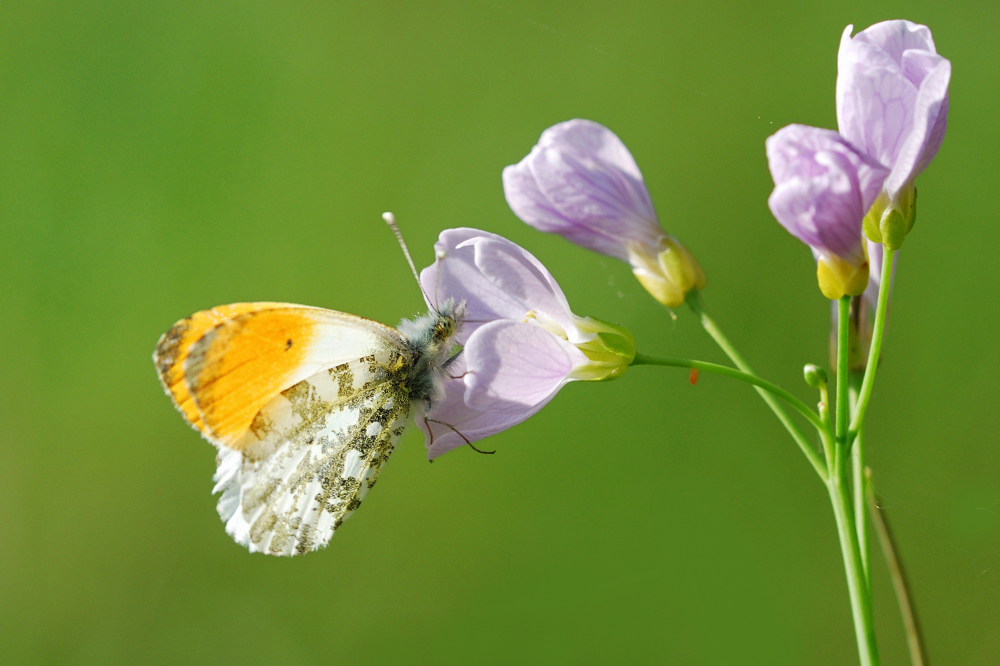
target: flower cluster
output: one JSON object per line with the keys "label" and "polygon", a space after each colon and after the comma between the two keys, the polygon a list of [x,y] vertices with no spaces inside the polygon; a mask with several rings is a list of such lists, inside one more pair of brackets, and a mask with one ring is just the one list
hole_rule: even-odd
{"label": "flower cluster", "polygon": [[[606,127],[588,120],[571,120],[546,129],[528,155],[502,172],[505,196],[514,213],[532,227],[628,263],[640,284],[661,304],[672,308],[686,302],[738,368],[691,360],[638,355],[632,335],[621,326],[574,314],[556,280],[534,256],[508,239],[480,230],[465,228],[444,230],[435,246],[436,260],[418,276],[428,304],[441,322],[453,303],[464,316],[455,338],[461,352],[434,367],[446,376],[415,420],[425,434],[429,459],[519,424],[543,408],[567,382],[613,380],[633,364],[690,368],[692,384],[701,368],[755,385],[828,487],[838,523],[862,664],[878,663],[873,628],[864,510],[857,510],[870,490],[860,432],[879,362],[889,286],[878,284],[915,220],[915,179],[937,154],[946,129],[950,62],[937,54],[929,29],[907,21],[886,21],[852,36],[849,25],[841,37],[836,92],[838,131],[792,124],[766,139],[766,153],[775,186],[767,203],[780,224],[813,250],[820,291],[835,304],[834,315],[852,319],[837,328],[832,365],[838,369],[835,394],[828,389],[828,373],[812,364],[805,367],[804,380],[821,393],[818,413],[789,392],[757,376],[705,312],[697,295],[707,280],[694,255],[661,227],[638,165],[620,139]],[[781,399],[815,426],[823,450],[817,450],[778,403]],[[865,369],[858,391],[851,397],[847,373]],[[869,321],[877,299],[875,322]]]}
{"label": "flower cluster", "polygon": [[[844,31],[839,51],[836,102],[839,131],[796,125],[787,126],[766,140],[766,151],[775,186],[768,203],[779,223],[813,250],[820,289],[830,300],[856,295],[852,319],[868,319],[878,294],[883,248],[897,250],[915,218],[915,179],[937,154],[946,129],[950,62],[937,54],[929,28],[899,19],[876,24],[852,37],[852,25]],[[636,356],[631,334],[617,326],[573,314],[553,277],[529,252],[496,235],[471,229],[454,229],[443,232],[436,246],[438,260],[420,275],[424,290],[434,300],[449,298],[465,302],[469,318],[458,339],[464,350],[451,366],[442,397],[419,424],[427,435],[430,458],[517,424],[538,411],[569,381],[610,379],[620,375]],[[661,227],[641,173],[629,150],[613,132],[594,121],[575,119],[548,128],[525,158],[502,172],[505,197],[515,214],[535,229],[560,235],[579,246],[628,262],[641,285],[660,303],[674,308],[705,287],[705,275],[693,254]],[[870,325],[854,331],[857,363],[863,365]]]}
{"label": "flower cluster", "polygon": [[787,126],[767,140],[767,154],[775,187],[768,204],[779,223],[812,248],[817,260],[817,275],[821,292],[830,299],[878,292],[879,272],[871,270],[877,243],[891,250],[898,249],[915,221],[915,179],[928,165],[938,151],[946,129],[950,62],[937,54],[929,28],[903,20],[881,22],[851,37],[853,26],[846,26],[839,50],[836,104],[839,132],[797,125]]}

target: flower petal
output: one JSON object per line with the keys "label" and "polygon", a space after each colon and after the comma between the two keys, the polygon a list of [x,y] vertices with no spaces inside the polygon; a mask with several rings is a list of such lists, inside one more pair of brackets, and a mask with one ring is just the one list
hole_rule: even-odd
{"label": "flower petal", "polygon": [[524,415],[522,419],[534,413],[550,400],[567,381],[574,368],[587,362],[587,357],[570,343],[538,326],[529,323],[500,321],[482,327],[470,338],[464,351],[470,374],[466,376],[466,404],[477,409]]}
{"label": "flower petal", "polygon": [[466,300],[466,322],[457,338],[461,344],[480,324],[499,319],[521,319],[526,311],[522,302],[505,293],[478,269],[475,259],[475,245],[466,243],[478,239],[502,239],[497,235],[471,228],[458,228],[443,231],[435,245],[436,261],[421,272],[421,284],[429,301],[428,306],[434,309],[446,298],[451,297],[458,301]]}
{"label": "flower petal", "polygon": [[843,36],[838,61],[838,74],[836,92],[838,126],[841,134],[856,147],[884,165],[891,166],[910,131],[913,120],[913,109],[917,95],[917,87],[904,76],[900,62],[893,59],[890,54],[863,40],[851,40],[848,27]]}
{"label": "flower petal", "polygon": [[859,149],[892,169],[884,187],[894,202],[897,193],[923,171],[937,153],[945,134],[948,104],[947,90],[950,77],[950,62],[937,54],[929,28],[907,21],[887,21],[870,27],[851,39],[849,25],[843,34],[838,59],[837,104],[838,125],[842,135]]}
{"label": "flower petal", "polygon": [[586,362],[586,357],[573,346],[539,327],[530,324],[498,321],[482,327],[469,340],[462,354],[448,369],[456,378],[446,380],[443,398],[432,405],[426,416],[416,415],[417,426],[425,433],[429,459],[433,459],[447,452],[497,433],[524,421],[546,405],[568,380],[567,376],[579,362]]}
{"label": "flower petal", "polygon": [[777,220],[791,233],[821,254],[830,253],[854,265],[861,265],[865,261],[861,243],[861,224],[865,213],[877,197],[887,173],[885,168],[859,153],[836,132],[799,125],[789,125],[767,139],[766,148],[775,187],[768,203]]}
{"label": "flower petal", "polygon": [[652,203],[638,167],[628,150],[615,134],[598,123],[577,119],[558,124],[546,130],[528,156],[516,165],[508,166],[503,173],[505,195],[511,208],[522,220],[540,230],[561,235],[580,246],[628,261],[628,243],[655,245],[664,234],[658,223]]}
{"label": "flower petal", "polygon": [[473,229],[462,228],[443,231],[435,247],[439,259],[421,273],[421,283],[430,298],[448,297],[466,301],[467,322],[459,339],[464,341],[481,324],[500,319],[521,321],[531,312],[542,313],[571,336],[576,329],[564,294],[547,269],[531,254],[516,244],[498,235]]}
{"label": "flower petal", "polygon": [[482,239],[466,242],[475,244],[476,253],[475,257],[476,265],[485,276],[506,294],[518,300],[523,306],[521,320],[526,316],[539,317],[544,316],[546,320],[550,319],[575,342],[576,327],[567,301],[561,289],[547,270],[535,257],[519,246],[505,239]]}
{"label": "flower petal", "polygon": [[909,50],[922,50],[937,53],[930,29],[926,26],[917,24],[907,20],[890,20],[875,24],[858,33],[853,39],[870,44],[887,54],[897,62],[902,62],[905,52]]}
{"label": "flower petal", "polygon": [[936,155],[943,140],[947,125],[948,99],[948,89],[951,72],[951,66],[949,60],[941,59],[931,72],[923,79],[914,104],[912,130],[900,150],[889,177],[884,185],[891,200],[895,200],[897,192],[910,182],[926,168]]}
{"label": "flower petal", "polygon": [[904,76],[919,88],[924,79],[939,65],[948,60],[939,55],[930,51],[918,50],[907,50],[903,55],[901,65]]}
{"label": "flower petal", "polygon": [[415,415],[416,424],[425,433],[425,445],[428,450],[428,459],[433,459],[443,454],[502,431],[528,418],[531,414],[482,410],[468,406],[463,399],[466,389],[465,379],[461,377],[466,371],[465,353],[447,368],[456,379],[447,378],[445,382],[443,397],[434,403],[426,415]]}

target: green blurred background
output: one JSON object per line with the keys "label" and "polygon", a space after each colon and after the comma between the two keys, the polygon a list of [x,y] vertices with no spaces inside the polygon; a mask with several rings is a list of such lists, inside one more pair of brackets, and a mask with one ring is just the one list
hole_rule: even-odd
{"label": "green blurred background", "polygon": [[[431,244],[444,227],[475,226],[505,235],[534,251],[560,281],[577,313],[618,321],[631,328],[645,353],[723,360],[686,310],[672,315],[643,293],[626,266],[523,226],[505,205],[499,172],[525,155],[545,127],[576,116],[600,121],[621,135],[642,169],[663,223],[698,256],[708,275],[707,306],[761,373],[813,401],[800,376],[804,362],[826,363],[829,307],[816,288],[812,256],[770,217],[764,138],[791,121],[835,128],[836,54],[842,27],[901,17],[928,24],[954,70],[948,135],[936,162],[920,177],[920,219],[901,256],[884,359],[867,426],[877,489],[894,523],[935,664],[991,664],[1000,661],[1000,415],[997,187],[1000,12],[994,2],[566,2],[452,0],[439,2],[3,3],[0,7],[0,442],[0,649],[4,663],[561,664],[850,664],[857,660],[846,588],[828,497],[799,451],[752,390],[705,374],[693,389],[680,369],[636,368],[611,384],[570,384],[539,416],[486,442],[495,457],[460,449],[428,465],[419,432],[408,432],[372,497],[323,552],[289,560],[250,555],[225,534],[211,495],[214,449],[186,426],[162,393],[149,358],[158,336],[180,317],[220,303],[277,299],[323,306],[394,323],[421,310],[423,302],[380,212],[394,210],[420,266],[432,261]],[[875,555],[876,619],[885,664],[905,663],[905,645],[883,561]]]}

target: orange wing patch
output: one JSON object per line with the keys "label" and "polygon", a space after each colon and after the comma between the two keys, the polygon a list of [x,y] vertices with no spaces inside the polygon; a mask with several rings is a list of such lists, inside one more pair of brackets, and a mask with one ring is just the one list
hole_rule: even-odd
{"label": "orange wing patch", "polygon": [[314,309],[301,306],[267,304],[266,308],[242,312],[229,317],[206,332],[190,348],[183,372],[186,385],[200,416],[201,428],[216,442],[229,448],[236,448],[258,413],[275,395],[301,379],[296,375],[303,371],[321,314]]}
{"label": "orange wing patch", "polygon": [[207,434],[203,420],[185,382],[184,364],[188,357],[191,347],[207,332],[219,324],[240,314],[279,307],[285,304],[260,302],[258,303],[242,303],[220,306],[197,313],[174,324],[158,341],[153,358],[162,383],[178,409],[192,426]]}

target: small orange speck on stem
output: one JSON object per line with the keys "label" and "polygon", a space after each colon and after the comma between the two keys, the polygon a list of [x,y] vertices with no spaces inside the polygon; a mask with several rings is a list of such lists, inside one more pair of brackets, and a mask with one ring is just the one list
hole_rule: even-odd
{"label": "small orange speck on stem", "polygon": [[697,383],[699,375],[699,369],[691,368],[689,375],[689,380],[691,385],[693,386]]}

